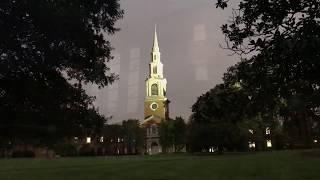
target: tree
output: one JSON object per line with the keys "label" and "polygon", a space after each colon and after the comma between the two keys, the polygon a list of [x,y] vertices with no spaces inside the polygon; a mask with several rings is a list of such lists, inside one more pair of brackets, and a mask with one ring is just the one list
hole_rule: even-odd
{"label": "tree", "polygon": [[[299,135],[298,139],[305,147],[309,147],[311,143],[312,127],[313,122],[320,120],[319,115],[315,112],[320,105],[320,62],[319,60],[320,54],[318,50],[320,46],[320,25],[319,20],[320,6],[320,2],[304,0],[298,1],[278,0],[270,1],[264,0],[260,1],[248,0],[242,0],[239,4],[238,8],[233,10],[233,16],[229,24],[223,24],[222,30],[226,38],[226,48],[243,57],[238,64],[230,68],[227,74],[228,81],[236,81],[251,94],[252,98],[256,105],[255,108],[258,112],[264,112],[263,114],[270,112],[279,114],[285,118],[285,123],[295,124],[294,127],[298,127],[297,134]],[[228,0],[218,0],[216,6],[222,8],[226,8],[228,4]]]}
{"label": "tree", "polygon": [[250,113],[246,107],[249,103],[249,99],[243,90],[236,86],[228,86],[225,84],[220,84],[198,98],[197,102],[192,107],[192,112],[193,112],[189,126],[189,144],[191,151],[195,152],[204,151],[202,150],[208,151],[212,147],[216,147],[220,153],[225,149],[232,150],[242,150],[246,149],[248,140],[248,128],[241,128],[246,119],[247,120]]}
{"label": "tree", "polygon": [[183,150],[183,149],[186,145],[187,141],[187,126],[184,119],[180,116],[181,117],[176,117],[173,123],[174,123],[174,133],[173,131],[174,137],[174,146],[175,152],[179,152]]}
{"label": "tree", "polygon": [[1,119],[0,124],[0,136],[5,137],[6,141],[16,142],[21,141],[30,143],[38,138],[39,143],[48,142],[48,139],[60,139],[73,133],[88,131],[101,127],[105,120],[103,116],[99,115],[92,103],[95,98],[87,96],[81,84],[94,83],[102,87],[111,83],[118,77],[114,74],[108,73],[109,68],[104,64],[112,59],[110,42],[106,40],[104,35],[110,35],[119,29],[114,27],[115,22],[124,15],[117,0],[106,0],[86,1],[82,0],[72,1],[57,0],[53,1],[23,1],[5,0],[0,2],[0,106]]}
{"label": "tree", "polygon": [[144,131],[140,126],[139,120],[131,119],[130,119],[122,122],[123,134],[125,146],[127,147],[129,155],[130,154],[134,154],[140,152],[138,151],[142,152],[142,150],[144,143]]}
{"label": "tree", "polygon": [[[233,151],[247,151],[249,141],[254,142],[256,146],[255,150],[262,150],[266,148],[266,140],[272,139],[272,142],[277,143],[281,146],[283,145],[283,138],[281,135],[282,132],[278,130],[279,126],[278,120],[268,114],[265,114],[261,112],[256,112],[250,94],[238,84],[231,84],[225,83],[218,85],[198,98],[197,102],[192,107],[192,115],[189,124],[189,132],[188,137],[189,143],[189,151],[196,152],[207,151],[211,148],[216,148],[221,154],[224,150]],[[270,128],[273,133],[277,129],[278,137],[270,137],[266,135],[266,128]]]}
{"label": "tree", "polygon": [[164,121],[161,122],[159,129],[160,139],[160,143],[163,149],[163,152],[167,153],[169,149],[171,149],[175,152],[181,152],[186,145],[187,141],[187,126],[184,119],[181,117],[176,117],[175,119],[171,119]]}
{"label": "tree", "polygon": [[174,139],[174,123],[172,119],[168,119],[170,120],[163,121],[161,122],[159,127],[160,143],[162,147],[162,151],[163,153],[167,153],[168,151],[174,147]]}

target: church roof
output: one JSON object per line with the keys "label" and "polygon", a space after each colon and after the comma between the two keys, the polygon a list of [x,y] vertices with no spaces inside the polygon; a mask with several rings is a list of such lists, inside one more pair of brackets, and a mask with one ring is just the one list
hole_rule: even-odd
{"label": "church roof", "polygon": [[146,117],[142,123],[141,122],[141,126],[146,126],[152,124],[159,124],[161,123],[163,119],[160,117],[155,115],[151,115],[151,116]]}
{"label": "church roof", "polygon": [[153,46],[152,50],[154,51],[152,52],[159,52],[159,47],[157,35],[157,30],[155,25],[154,39]]}

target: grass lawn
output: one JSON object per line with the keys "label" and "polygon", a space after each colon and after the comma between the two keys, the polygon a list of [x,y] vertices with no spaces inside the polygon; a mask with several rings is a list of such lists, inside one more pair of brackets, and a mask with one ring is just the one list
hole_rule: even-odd
{"label": "grass lawn", "polygon": [[299,151],[282,151],[280,152],[266,152],[251,154],[228,154],[220,156],[202,156],[178,155],[136,156],[110,157],[67,158],[63,158],[50,160],[42,159],[4,159],[0,160],[0,180],[61,180],[65,179],[72,180],[121,180],[125,179],[132,180],[186,180],[190,179],[199,180],[231,180],[235,179],[240,180],[275,180],[279,179],[284,180],[320,180],[320,153],[310,153]]}

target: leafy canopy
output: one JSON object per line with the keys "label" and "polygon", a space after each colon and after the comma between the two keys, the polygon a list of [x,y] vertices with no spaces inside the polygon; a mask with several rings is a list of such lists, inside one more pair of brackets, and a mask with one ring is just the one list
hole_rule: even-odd
{"label": "leafy canopy", "polygon": [[29,136],[28,132],[34,132],[33,137],[57,137],[57,132],[61,130],[61,135],[70,134],[68,130],[77,129],[82,132],[91,132],[87,129],[102,125],[103,121],[93,126],[95,119],[103,120],[92,104],[94,98],[88,96],[82,88],[82,83],[95,83],[102,87],[111,83],[118,77],[114,74],[108,73],[109,68],[104,64],[112,59],[110,42],[105,39],[105,35],[110,35],[119,29],[114,27],[116,21],[122,17],[123,12],[120,8],[119,0],[97,0],[93,1],[79,0],[74,1],[56,0],[27,1],[3,0],[0,4],[0,103],[1,118],[0,125],[1,135],[12,138],[16,136],[23,138]]}

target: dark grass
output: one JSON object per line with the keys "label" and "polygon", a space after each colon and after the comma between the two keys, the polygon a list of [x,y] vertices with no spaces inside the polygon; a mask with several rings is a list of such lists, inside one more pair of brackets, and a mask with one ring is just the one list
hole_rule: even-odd
{"label": "dark grass", "polygon": [[320,151],[291,151],[269,152],[247,154],[230,154],[210,156],[174,155],[140,156],[106,157],[66,158],[55,159],[51,160],[43,159],[6,159],[0,160],[0,180],[61,180],[65,179],[72,180],[121,180],[125,179],[132,180],[187,180],[191,179],[198,180],[263,180],[320,180]]}

